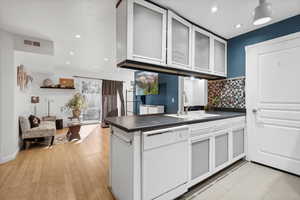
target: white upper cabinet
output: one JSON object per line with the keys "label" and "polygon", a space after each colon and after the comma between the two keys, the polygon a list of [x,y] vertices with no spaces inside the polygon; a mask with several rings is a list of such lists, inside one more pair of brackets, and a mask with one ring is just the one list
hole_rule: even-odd
{"label": "white upper cabinet", "polygon": [[191,62],[192,60],[191,50],[192,42],[192,25],[188,22],[180,17],[176,15],[172,12],[168,10],[168,55],[167,64],[172,67],[181,68],[191,68],[192,66]]}
{"label": "white upper cabinet", "polygon": [[213,55],[214,53],[213,59],[214,57],[213,72],[214,74],[227,77],[227,42],[219,38],[215,37],[214,36],[213,42],[214,50]]}
{"label": "white upper cabinet", "polygon": [[167,11],[157,6],[145,1],[141,0],[123,0],[117,9],[117,57],[118,62],[128,59],[133,60],[155,64],[166,64],[166,29]]}
{"label": "white upper cabinet", "polygon": [[192,65],[196,71],[207,72],[211,72],[211,59],[212,51],[211,53],[212,47],[212,39],[211,34],[195,26],[193,26],[193,45],[192,52],[193,52],[192,56],[193,60]]}
{"label": "white upper cabinet", "polygon": [[[159,65],[154,70],[165,72],[166,70],[170,70],[176,74],[183,71],[187,72],[212,75],[216,75],[220,77],[227,77],[227,42],[211,33],[193,24],[169,10],[163,8],[144,0],[122,0],[117,7],[117,25],[116,29],[117,43],[117,63],[122,65],[123,61],[127,60],[138,61],[144,63]],[[143,70],[143,66],[134,66],[138,69]]]}

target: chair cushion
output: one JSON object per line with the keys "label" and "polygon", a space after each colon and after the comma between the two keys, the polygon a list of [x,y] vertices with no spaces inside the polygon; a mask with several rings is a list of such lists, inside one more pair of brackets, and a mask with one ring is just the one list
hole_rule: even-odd
{"label": "chair cushion", "polygon": [[23,116],[20,116],[19,119],[21,130],[22,133],[24,133],[28,130],[30,129],[30,124],[28,118]]}
{"label": "chair cushion", "polygon": [[28,119],[29,119],[31,129],[32,128],[39,127],[41,120],[37,117],[33,115],[30,115]]}
{"label": "chair cushion", "polygon": [[22,135],[24,139],[25,138],[32,138],[45,137],[54,136],[56,131],[55,122],[47,121],[42,121],[39,127],[36,127],[29,130],[25,132],[26,133]]}

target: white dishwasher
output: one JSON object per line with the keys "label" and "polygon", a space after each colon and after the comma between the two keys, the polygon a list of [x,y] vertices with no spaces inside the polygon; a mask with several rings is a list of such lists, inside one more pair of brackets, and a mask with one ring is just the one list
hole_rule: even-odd
{"label": "white dishwasher", "polygon": [[143,200],[170,200],[176,198],[188,190],[186,184],[188,180],[188,138],[189,136],[188,127],[183,126],[172,128],[162,129],[155,131],[143,132],[142,171],[142,188]]}

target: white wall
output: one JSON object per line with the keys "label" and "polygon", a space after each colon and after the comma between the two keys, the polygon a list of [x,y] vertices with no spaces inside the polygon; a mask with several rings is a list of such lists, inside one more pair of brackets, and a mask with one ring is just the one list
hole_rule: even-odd
{"label": "white wall", "polygon": [[47,73],[31,72],[27,70],[27,71],[33,78],[33,82],[29,84],[28,88],[22,91],[18,87],[16,94],[16,112],[17,116],[24,116],[28,117],[30,114],[34,114],[34,106],[31,102],[31,96],[40,96],[40,103],[36,105],[37,107],[37,116],[41,118],[48,115],[48,100],[52,101],[51,102],[50,107],[50,115],[58,118],[62,118],[66,125],[68,118],[72,114],[69,112],[62,112],[62,107],[64,107],[66,103],[70,100],[77,91],[75,90],[48,89],[42,89],[39,87],[43,85],[43,79],[50,78],[56,85],[59,81],[59,78],[73,78],[66,75]]}
{"label": "white wall", "polygon": [[[14,33],[16,38],[19,34],[25,35],[36,38],[42,38],[54,42],[54,55],[50,56],[25,52],[15,52],[15,57],[17,53],[19,57],[14,60],[14,45],[12,35],[6,32],[0,31],[0,48],[1,52],[0,59],[0,65],[1,69],[0,74],[1,81],[0,90],[1,99],[0,116],[0,160],[15,153],[18,147],[18,123],[17,116],[34,111],[30,101],[31,94],[42,95],[55,97],[55,102],[60,105],[52,107],[53,112],[57,112],[70,96],[69,92],[60,92],[56,91],[48,92],[40,91],[33,84],[33,88],[29,89],[29,93],[20,93],[16,85],[16,66],[23,63],[33,75],[36,73],[49,74],[52,76],[85,76],[112,80],[129,81],[134,81],[134,75],[133,71],[116,68],[115,53],[116,40],[115,7],[116,0],[92,1],[65,1],[58,3],[55,1],[48,1],[41,4],[39,0],[28,0],[26,4],[20,4],[20,0],[10,0],[0,5],[1,17],[1,28]],[[42,97],[41,102],[38,108],[40,115],[45,115],[47,107]],[[49,6],[55,10],[55,17],[49,17]],[[74,34],[80,34],[82,38],[78,39],[74,38]],[[75,51],[75,56],[70,56],[69,51]],[[35,83],[40,84],[40,78],[36,78]],[[67,65],[66,61],[71,61],[71,65]],[[129,85],[128,81],[125,85]]]}
{"label": "white wall", "polygon": [[[47,104],[49,98],[52,101],[51,106],[51,111],[50,115],[55,116],[64,120],[64,126],[66,126],[69,121],[68,117],[72,116],[70,112],[62,112],[62,108],[73,96],[79,90],[72,90],[50,89],[42,89],[39,87],[43,85],[43,79],[50,78],[55,85],[59,82],[59,78],[73,78],[73,76],[69,74],[65,73],[57,72],[53,73],[47,72],[44,73],[31,71],[30,68],[25,66],[25,68],[29,75],[33,77],[33,82],[28,85],[28,88],[22,91],[17,87],[16,98],[16,116],[29,116],[30,114],[34,114],[34,106],[31,102],[31,96],[40,96],[40,102],[37,106],[37,116],[40,117],[47,116],[48,113]],[[130,88],[130,80],[124,81],[124,99],[125,95],[126,88]],[[15,55],[15,66],[17,66],[19,62],[18,52]],[[121,110],[120,107],[120,102],[118,98],[119,115]],[[119,77],[114,76],[110,76],[109,79],[117,78]],[[75,86],[76,84],[76,78],[75,80]]]}
{"label": "white wall", "polygon": [[14,66],[14,44],[13,35],[7,32],[0,30],[0,66],[1,70],[0,77],[0,92],[1,96],[0,115],[0,163],[5,162],[14,158],[18,151],[18,122],[15,111],[15,99],[16,77],[16,69]]}

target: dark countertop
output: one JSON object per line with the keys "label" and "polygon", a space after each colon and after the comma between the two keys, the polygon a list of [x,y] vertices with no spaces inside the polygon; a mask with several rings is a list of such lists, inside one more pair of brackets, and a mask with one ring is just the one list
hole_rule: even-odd
{"label": "dark countertop", "polygon": [[188,119],[173,117],[161,114],[153,115],[144,115],[132,116],[114,117],[106,118],[105,121],[107,123],[123,130],[127,132],[140,131],[147,131],[171,127],[197,123],[212,121],[224,119],[238,117],[247,115],[246,113],[236,112],[205,112],[208,114],[216,114],[219,116],[209,116],[205,117],[205,113],[201,119]]}

